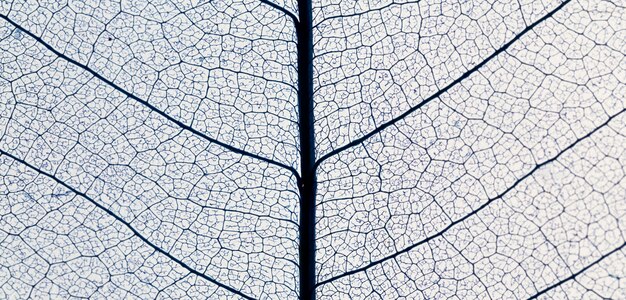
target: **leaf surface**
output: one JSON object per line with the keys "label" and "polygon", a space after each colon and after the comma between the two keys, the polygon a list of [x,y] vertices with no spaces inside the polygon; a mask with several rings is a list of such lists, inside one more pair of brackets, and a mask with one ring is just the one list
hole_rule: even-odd
{"label": "leaf surface", "polygon": [[[1,2],[0,12],[0,298],[271,299],[566,299],[625,298],[626,258],[626,7],[618,2],[590,0],[542,1],[319,1],[221,0],[215,1]],[[302,264],[314,254],[314,266]],[[313,293],[302,290],[308,285],[316,287]]]}

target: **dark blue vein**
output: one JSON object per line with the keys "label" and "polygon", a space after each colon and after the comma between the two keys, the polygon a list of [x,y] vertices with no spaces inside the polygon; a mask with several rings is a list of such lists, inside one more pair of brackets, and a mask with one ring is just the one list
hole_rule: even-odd
{"label": "dark blue vein", "polygon": [[175,119],[146,101],[125,90],[87,66],[82,64],[58,51],[39,37],[13,21],[3,14],[0,14],[0,18],[1,18],[8,22],[13,26],[37,41],[40,44],[59,57],[79,67],[88,72],[93,76],[104,82],[126,96],[142,104],[168,120],[174,123],[181,128],[190,132],[210,142],[221,146],[235,153],[257,159],[276,166],[289,170],[297,179],[299,181],[300,177],[297,171],[292,167],[265,157],[255,154],[246,151],[227,144],[210,137],[203,133]]}
{"label": "dark blue vein", "polygon": [[268,0],[260,0],[260,2],[270,6],[278,10],[286,15],[291,18],[295,25],[297,26],[299,22],[298,18],[291,12],[285,8],[278,5]]}
{"label": "dark blue vein", "polygon": [[488,200],[479,207],[463,217],[452,222],[439,232],[401,250],[391,255],[370,263],[363,267],[337,275],[316,284],[316,288],[320,286],[341,278],[360,272],[364,271],[407,252],[436,238],[441,236],[453,227],[458,224],[475,215],[495,201],[503,197],[526,179],[543,167],[558,159],[563,154],[602,128],[606,126],[615,118],[626,111],[626,108],[616,114],[608,118],[608,120],[603,123],[562,150],[555,156],[537,165],[528,173],[516,180],[514,184],[513,184],[504,191],[495,197]]}
{"label": "dark blue vein", "polygon": [[391,126],[440,96],[464,80],[477,71],[497,56],[505,51],[517,41],[538,25],[550,18],[572,0],[566,0],[553,10],[527,27],[512,39],[497,50],[480,63],[469,70],[452,82],[415,106],[412,107],[400,115],[385,123],[361,137],[322,156],[315,164],[315,169],[323,162],[329,158],[345,150],[358,145],[378,133]]}
{"label": "dark blue vein", "polygon": [[5,151],[0,148],[0,155],[5,155],[10,158],[47,177],[48,177],[69,190],[87,200],[97,207],[102,210],[115,219],[126,226],[136,236],[156,251],[164,255],[184,268],[188,271],[216,285],[242,297],[246,299],[255,299],[231,287],[221,283],[210,277],[196,270],[151,242],[141,234],[126,221],[107,208],[100,204],[84,193],[79,191],[52,175],[48,173]]}
{"label": "dark blue vein", "polygon": [[600,262],[616,252],[621,250],[626,247],[626,242],[609,252],[605,254],[590,264],[578,271],[578,272],[574,273],[568,277],[563,279],[556,283],[540,291],[536,294],[528,299],[535,299],[553,289],[563,284],[568,281],[572,280],[590,268],[600,263]]}

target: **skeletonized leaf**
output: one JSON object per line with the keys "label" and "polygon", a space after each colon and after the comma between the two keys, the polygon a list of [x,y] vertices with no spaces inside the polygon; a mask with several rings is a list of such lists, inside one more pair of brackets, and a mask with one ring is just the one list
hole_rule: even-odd
{"label": "skeletonized leaf", "polygon": [[[0,298],[271,299],[425,299],[624,298],[626,228],[626,7],[618,2],[590,0],[542,1],[271,1],[267,0],[167,1],[17,1],[0,3]],[[315,266],[303,264],[307,251],[299,245],[314,243]],[[313,67],[312,75],[302,71],[299,61]],[[316,286],[314,294],[301,290],[309,284]],[[306,216],[316,214],[314,225],[304,221]],[[303,83],[312,97],[300,91]]]}

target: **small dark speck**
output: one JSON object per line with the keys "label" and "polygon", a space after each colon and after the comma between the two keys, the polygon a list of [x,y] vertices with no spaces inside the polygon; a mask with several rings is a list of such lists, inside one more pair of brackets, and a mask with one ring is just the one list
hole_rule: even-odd
{"label": "small dark speck", "polygon": [[112,41],[112,38],[110,37],[109,36],[108,41]]}

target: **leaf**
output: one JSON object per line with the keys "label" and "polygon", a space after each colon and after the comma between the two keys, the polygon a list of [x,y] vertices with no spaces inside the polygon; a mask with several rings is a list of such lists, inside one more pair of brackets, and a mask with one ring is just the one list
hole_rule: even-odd
{"label": "leaf", "polygon": [[266,295],[291,299],[297,296],[297,186],[293,171],[297,164],[294,47],[289,21],[264,4],[251,1],[243,3],[215,2],[192,4],[107,3],[93,7],[77,2],[37,7],[30,4],[16,4],[4,10],[2,24],[3,81],[2,142],[4,212],[2,245],[4,298],[88,297],[129,298],[230,297],[257,298]]}
{"label": "leaf", "polygon": [[[625,141],[623,46],[613,25],[623,21],[624,9],[609,2],[551,2],[544,5],[466,2],[462,3],[421,3],[377,3],[349,6],[319,3],[317,54],[316,132],[318,160],[317,298],[399,299],[509,299],[526,298],[541,294],[549,298],[622,297],[618,282],[623,275],[623,261],[614,268],[595,266],[578,275],[583,268],[601,263],[597,259],[610,252],[616,261],[623,257],[625,180],[624,175]],[[572,279],[590,276],[577,288],[571,286]]]}
{"label": "leaf", "polygon": [[220,1],[14,2],[0,5],[0,298],[223,299],[413,299],[624,298],[626,186],[626,135],[625,6],[609,1],[547,1],[539,2],[481,1],[444,2],[410,1]]}

